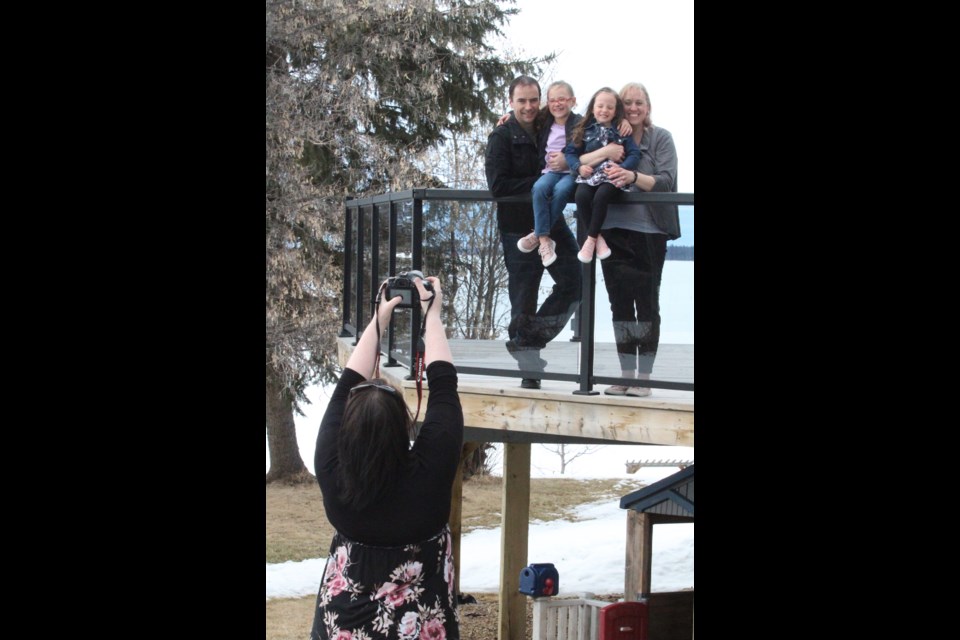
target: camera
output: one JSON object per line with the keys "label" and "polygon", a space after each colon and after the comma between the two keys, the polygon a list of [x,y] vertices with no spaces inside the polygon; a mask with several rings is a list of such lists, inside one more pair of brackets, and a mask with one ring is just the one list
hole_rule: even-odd
{"label": "camera", "polygon": [[386,285],[385,300],[389,300],[400,295],[402,301],[394,308],[412,308],[420,303],[420,299],[419,292],[414,282],[415,278],[419,278],[423,281],[423,285],[426,290],[432,292],[433,288],[431,283],[425,280],[423,274],[419,271],[415,270],[411,270],[389,278]]}

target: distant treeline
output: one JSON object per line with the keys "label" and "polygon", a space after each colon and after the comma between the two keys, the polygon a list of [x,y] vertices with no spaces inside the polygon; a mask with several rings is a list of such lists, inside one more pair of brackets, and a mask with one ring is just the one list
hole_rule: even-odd
{"label": "distant treeline", "polygon": [[667,247],[666,260],[685,260],[694,261],[694,246],[688,246],[668,245]]}

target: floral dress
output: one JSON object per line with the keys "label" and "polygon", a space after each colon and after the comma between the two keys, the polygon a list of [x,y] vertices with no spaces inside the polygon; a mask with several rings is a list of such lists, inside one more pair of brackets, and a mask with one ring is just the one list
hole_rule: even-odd
{"label": "floral dress", "polygon": [[459,640],[459,615],[455,585],[451,533],[448,525],[439,534],[423,542],[395,547],[378,547],[353,541],[338,533],[334,536],[318,596],[311,640]]}

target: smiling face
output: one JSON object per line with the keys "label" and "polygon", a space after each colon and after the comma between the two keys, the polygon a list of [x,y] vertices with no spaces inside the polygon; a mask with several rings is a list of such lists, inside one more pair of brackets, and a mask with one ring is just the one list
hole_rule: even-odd
{"label": "smiling face", "polygon": [[532,126],[533,122],[537,115],[540,105],[540,101],[539,88],[534,85],[519,85],[514,88],[512,96],[510,98],[510,107],[514,110],[514,115],[521,124]]}
{"label": "smiling face", "polygon": [[573,108],[576,104],[576,100],[564,86],[553,86],[548,92],[547,96],[548,100],[548,107],[556,122],[563,124]]}
{"label": "smiling face", "polygon": [[610,126],[616,113],[617,103],[617,95],[605,91],[602,91],[595,96],[594,100],[593,115],[596,121],[603,126]]}
{"label": "smiling face", "polygon": [[623,93],[623,100],[626,119],[635,131],[643,128],[650,111],[648,100],[644,92],[638,88],[631,87]]}

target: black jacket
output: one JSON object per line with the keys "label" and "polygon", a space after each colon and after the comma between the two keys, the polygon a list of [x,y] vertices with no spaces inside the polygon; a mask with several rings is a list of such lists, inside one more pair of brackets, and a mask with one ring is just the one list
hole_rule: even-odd
{"label": "black jacket", "polygon": [[[534,183],[538,179],[543,166],[543,155],[537,142],[528,135],[515,119],[511,117],[509,121],[495,128],[488,138],[485,160],[485,170],[488,187],[495,199],[509,196],[530,195]],[[532,202],[509,203],[497,202],[497,222],[500,231],[527,234],[533,230],[534,224]]]}

